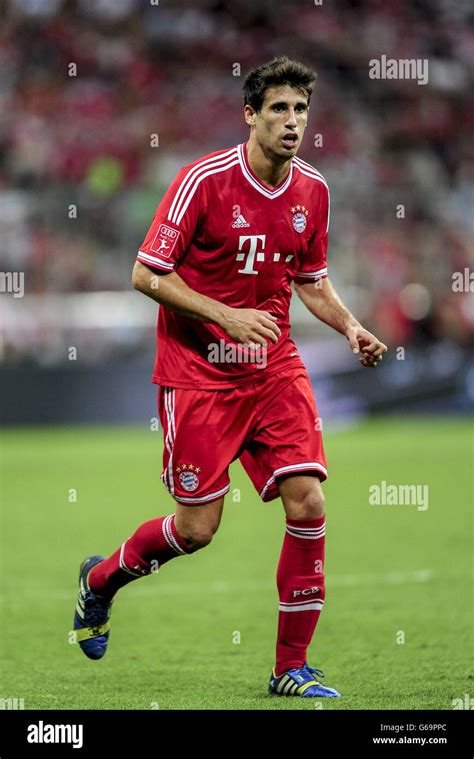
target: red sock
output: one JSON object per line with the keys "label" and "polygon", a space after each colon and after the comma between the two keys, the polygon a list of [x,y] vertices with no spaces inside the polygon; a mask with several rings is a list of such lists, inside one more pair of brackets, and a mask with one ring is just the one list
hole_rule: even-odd
{"label": "red sock", "polygon": [[190,553],[191,549],[177,531],[175,525],[175,514],[151,520],[142,524],[130,538],[126,540],[118,550],[91,570],[89,577],[89,585],[92,591],[105,598],[111,600],[119,588],[138,578],[156,571],[165,563],[179,555]]}
{"label": "red sock", "polygon": [[277,572],[277,583],[280,601],[276,657],[276,672],[277,676],[292,668],[300,668],[306,663],[307,649],[311,641],[325,598],[324,572],[325,516],[316,519],[306,520],[286,519],[286,531]]}

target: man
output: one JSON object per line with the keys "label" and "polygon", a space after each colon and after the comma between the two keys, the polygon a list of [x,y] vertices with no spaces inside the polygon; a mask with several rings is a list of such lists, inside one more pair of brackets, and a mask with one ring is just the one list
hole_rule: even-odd
{"label": "man", "polygon": [[297,293],[312,314],[344,335],[363,366],[375,368],[388,348],[364,328],[343,305],[327,277],[326,255],[329,219],[329,192],[324,176],[296,156],[304,134],[315,74],[303,65],[282,56],[251,71],[244,82],[244,117],[251,130],[248,142],[201,158],[181,169],[162,200],[134,265],[133,286],[159,303],[158,350],[153,379],[159,386],[159,411],[165,435],[163,482],[176,501],[176,513],[144,523],[111,557],[93,556],[83,561],[74,625],[82,651],[90,658],[100,659],[107,649],[111,603],[120,587],[159,568],[170,559],[191,553],[209,544],[219,525],[225,496],[229,489],[228,466],[238,457],[264,502],[281,497],[286,515],[286,531],[276,577],[280,602],[275,667],[270,676],[269,693],[302,697],[338,697],[340,693],[319,683],[320,671],[308,666],[306,656],[324,601],[324,501],[321,483],[328,475],[316,408],[308,375],[290,335],[289,312],[292,280]]}

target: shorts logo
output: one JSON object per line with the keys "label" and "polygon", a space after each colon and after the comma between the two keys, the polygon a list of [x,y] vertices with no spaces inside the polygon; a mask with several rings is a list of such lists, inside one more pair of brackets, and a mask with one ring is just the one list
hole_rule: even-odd
{"label": "shorts logo", "polygon": [[305,230],[307,222],[308,211],[306,210],[305,206],[298,205],[290,209],[293,214],[292,223],[294,228],[296,232],[301,233]]}
{"label": "shorts logo", "polygon": [[160,224],[158,231],[149,250],[165,258],[169,258],[180,235],[180,231],[172,228],[164,224]]}
{"label": "shorts logo", "polygon": [[194,492],[199,487],[200,481],[197,473],[201,471],[201,467],[196,467],[191,464],[183,464],[175,468],[179,476],[178,478],[181,485],[186,492]]}

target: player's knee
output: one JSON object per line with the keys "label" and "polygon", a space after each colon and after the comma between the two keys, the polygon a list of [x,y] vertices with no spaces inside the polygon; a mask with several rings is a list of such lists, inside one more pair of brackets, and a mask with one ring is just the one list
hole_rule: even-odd
{"label": "player's knee", "polygon": [[304,492],[297,505],[296,511],[299,515],[295,518],[306,519],[314,519],[322,517],[324,514],[325,500],[323,492],[319,484],[316,484]]}
{"label": "player's knee", "polygon": [[192,551],[196,551],[203,548],[211,543],[215,530],[210,527],[198,526],[200,527],[190,527],[182,532],[186,533],[182,536],[188,544]]}
{"label": "player's knee", "polygon": [[210,543],[219,526],[222,512],[223,498],[221,500],[205,506],[197,507],[192,507],[184,506],[178,503],[176,513],[175,522],[175,526],[178,532],[185,541],[189,547],[191,552],[198,550],[210,544]]}

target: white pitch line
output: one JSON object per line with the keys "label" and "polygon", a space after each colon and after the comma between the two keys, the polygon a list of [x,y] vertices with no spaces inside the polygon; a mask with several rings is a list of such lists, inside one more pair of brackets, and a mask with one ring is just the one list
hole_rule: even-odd
{"label": "white pitch line", "polygon": [[[383,574],[359,574],[337,575],[326,577],[326,587],[352,587],[364,584],[391,584],[422,583],[431,581],[435,574],[433,570],[417,570],[412,572],[394,572]],[[164,581],[160,591],[166,594],[187,594],[191,592],[213,593],[220,594],[228,593],[237,594],[241,592],[259,592],[263,590],[276,590],[276,582],[258,582],[254,581],[235,584],[223,581],[216,581],[207,586],[200,583],[168,583]],[[135,589],[139,595],[153,595],[156,589],[149,586]]]}

